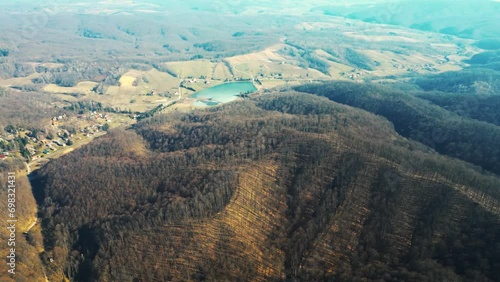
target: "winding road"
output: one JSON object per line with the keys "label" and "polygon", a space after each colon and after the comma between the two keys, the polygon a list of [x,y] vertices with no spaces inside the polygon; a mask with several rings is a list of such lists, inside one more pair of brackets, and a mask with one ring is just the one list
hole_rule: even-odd
{"label": "winding road", "polygon": [[249,72],[242,71],[236,68],[239,66],[243,64],[244,64],[246,63],[241,63],[236,65],[233,68],[235,71],[249,76],[252,80],[252,82],[255,81],[254,76]]}

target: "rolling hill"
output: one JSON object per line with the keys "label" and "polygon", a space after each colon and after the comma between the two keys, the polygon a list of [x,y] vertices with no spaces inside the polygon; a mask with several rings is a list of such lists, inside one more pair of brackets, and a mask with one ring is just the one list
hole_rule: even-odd
{"label": "rolling hill", "polygon": [[[0,281],[380,281],[500,281],[500,44],[498,28],[499,1],[481,0],[450,1],[368,0],[338,1],[321,0],[245,1],[76,0],[42,1],[0,1],[0,198],[8,199],[8,172],[15,172],[18,203],[16,276],[9,274],[7,264],[0,264]],[[210,92],[240,81],[256,91],[234,90],[234,101],[219,105],[220,98],[195,93],[213,87]],[[0,231],[2,242],[12,236],[6,228]],[[0,211],[8,209],[8,201],[1,200]],[[6,243],[0,250],[9,253]]]}
{"label": "rolling hill", "polygon": [[186,113],[174,112],[144,120],[128,130],[118,130],[45,166],[36,176],[34,190],[41,208],[45,243],[44,261],[49,279],[60,280],[65,277],[75,281],[349,281],[357,280],[414,281],[494,281],[499,279],[500,251],[496,243],[500,238],[500,179],[467,163],[440,155],[428,147],[397,135],[392,123],[382,117],[310,94],[291,92],[256,97],[213,108]]}

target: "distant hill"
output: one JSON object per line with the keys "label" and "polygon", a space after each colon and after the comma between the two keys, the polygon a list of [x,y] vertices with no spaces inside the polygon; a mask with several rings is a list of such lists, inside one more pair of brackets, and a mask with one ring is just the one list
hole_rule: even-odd
{"label": "distant hill", "polygon": [[[396,131],[403,136],[415,140],[433,148],[439,153],[464,160],[500,175],[500,127],[468,118],[434,105],[420,98],[416,92],[412,95],[396,89],[386,88],[371,84],[360,84],[348,82],[334,82],[323,84],[313,84],[296,87],[296,90],[324,96],[336,102],[363,109],[386,118],[393,123]],[[474,108],[470,108],[470,112],[486,111],[488,104],[483,105],[479,104]],[[476,102],[487,102],[488,99],[477,99]],[[491,114],[495,115],[496,109],[490,107]],[[458,104],[462,102],[459,100],[454,101]]]}
{"label": "distant hill", "polygon": [[446,72],[435,75],[420,76],[413,79],[414,83],[424,91],[439,91],[453,93],[463,93],[483,95],[487,95],[489,94],[494,95],[500,93],[500,72],[484,69],[478,69],[474,68],[461,71],[453,72]]}
{"label": "distant hill", "polygon": [[500,49],[500,39],[493,39],[489,38],[491,39],[484,39],[480,40],[477,42],[477,46],[482,49],[489,50],[496,50]]}
{"label": "distant hill", "polygon": [[345,16],[352,19],[357,19],[369,22],[385,24],[398,25],[426,31],[439,32],[445,34],[474,39],[499,38],[500,36],[497,26],[498,24],[498,15],[500,12],[500,2],[486,0],[472,1],[433,1],[429,0],[423,1],[407,1],[392,1],[384,3],[369,5],[327,6],[314,9],[317,10],[322,10],[325,14],[333,16]]}
{"label": "distant hill", "polygon": [[486,68],[496,70],[496,71],[500,71],[500,51],[496,50],[497,51],[487,51],[476,54],[469,60],[464,61],[470,64],[474,68]]}

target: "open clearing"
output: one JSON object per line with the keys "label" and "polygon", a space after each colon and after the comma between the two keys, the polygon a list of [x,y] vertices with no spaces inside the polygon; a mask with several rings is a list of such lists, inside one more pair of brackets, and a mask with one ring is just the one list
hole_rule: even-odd
{"label": "open clearing", "polygon": [[395,41],[400,42],[417,43],[420,41],[419,40],[412,38],[400,36],[392,35],[394,36],[388,35],[384,36],[380,35],[375,35],[360,34],[353,32],[345,32],[343,34],[349,37],[361,40],[370,41],[380,42],[385,41]]}
{"label": "open clearing", "polygon": [[179,77],[183,78],[188,77],[198,77],[202,76],[211,77],[214,70],[215,64],[208,60],[195,60],[193,61],[170,62],[163,64],[167,69],[173,73],[174,73]]}
{"label": "open clearing", "polygon": [[55,84],[49,84],[42,89],[47,92],[58,94],[90,94],[92,91],[98,84],[94,82],[88,81],[82,81],[84,82],[79,82],[76,86],[72,87],[62,87]]}

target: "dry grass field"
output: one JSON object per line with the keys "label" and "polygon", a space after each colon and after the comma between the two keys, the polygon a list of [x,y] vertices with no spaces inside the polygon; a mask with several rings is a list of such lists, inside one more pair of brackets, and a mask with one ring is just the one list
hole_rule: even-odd
{"label": "dry grass field", "polygon": [[40,76],[39,75],[35,73],[26,77],[20,77],[5,79],[4,80],[0,79],[0,87],[4,87],[19,86],[27,85],[31,84],[31,80]]}
{"label": "dry grass field", "polygon": [[80,82],[74,87],[62,87],[55,84],[49,84],[43,88],[44,91],[57,94],[90,94],[94,88],[97,84],[97,83],[90,81],[82,81],[84,82]]}
{"label": "dry grass field", "polygon": [[170,71],[174,73],[179,77],[185,78],[186,77],[198,77],[202,76],[211,77],[214,71],[215,64],[207,60],[195,60],[193,61],[174,62],[164,63],[165,67]]}

